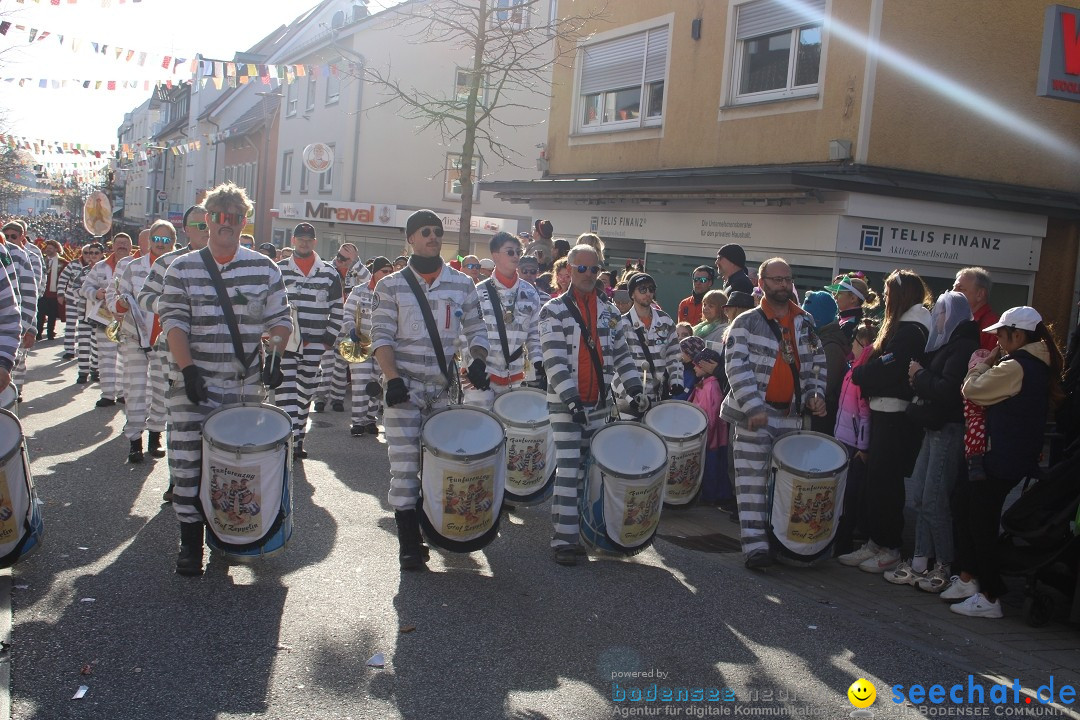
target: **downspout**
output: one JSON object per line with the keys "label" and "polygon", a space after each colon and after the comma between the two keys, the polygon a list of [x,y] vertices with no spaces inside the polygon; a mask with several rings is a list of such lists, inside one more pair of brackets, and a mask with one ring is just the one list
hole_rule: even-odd
{"label": "downspout", "polygon": [[362,103],[364,75],[366,61],[364,56],[357,54],[359,71],[354,120],[354,132],[353,136],[354,146],[354,153],[350,187],[350,202],[356,202],[356,191],[359,162],[360,134],[360,119]]}
{"label": "downspout", "polygon": [[[215,149],[212,176],[210,186],[211,188],[216,187],[216,172],[218,165],[218,160],[219,142],[214,142],[214,147]],[[220,125],[208,117],[207,118],[207,122],[215,126],[216,131],[215,135],[220,134]]]}

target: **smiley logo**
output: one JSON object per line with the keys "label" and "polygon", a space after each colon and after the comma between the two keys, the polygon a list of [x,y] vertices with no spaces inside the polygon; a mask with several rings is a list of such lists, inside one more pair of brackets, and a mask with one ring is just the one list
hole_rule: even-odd
{"label": "smiley logo", "polygon": [[873,704],[876,698],[876,691],[875,686],[864,678],[859,678],[849,687],[847,695],[852,705],[857,708],[866,708]]}

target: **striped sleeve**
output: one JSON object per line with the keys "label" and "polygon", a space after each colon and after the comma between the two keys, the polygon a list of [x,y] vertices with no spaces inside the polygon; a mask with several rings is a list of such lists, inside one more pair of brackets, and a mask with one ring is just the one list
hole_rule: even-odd
{"label": "striped sleeve", "polygon": [[541,342],[543,360],[549,386],[549,391],[557,394],[564,406],[575,402],[581,403],[576,381],[571,364],[572,340],[568,340],[567,333],[568,326],[571,334],[575,331],[575,326],[562,300],[552,299],[540,309],[538,332]]}
{"label": "striped sleeve", "polygon": [[6,273],[0,271],[0,367],[10,372],[14,364],[17,350],[20,342],[21,318],[20,308],[15,296],[13,287]]}
{"label": "striped sleeve", "polygon": [[666,346],[664,348],[664,354],[665,362],[669,376],[669,387],[672,383],[681,385],[683,380],[681,352],[678,335],[675,329],[674,321],[668,316],[664,315],[667,320],[669,333]]}
{"label": "striped sleeve", "polygon": [[754,317],[754,313],[745,313],[734,320],[728,334],[724,356],[726,373],[731,389],[730,393],[739,408],[747,417],[765,412],[764,395],[760,390],[754,364],[751,361],[749,349],[749,323]]}
{"label": "striped sleeve", "polygon": [[466,339],[470,355],[476,355],[475,350],[482,349],[485,358],[490,348],[487,335],[487,330],[483,314],[480,308],[480,301],[474,285],[470,282],[464,293],[464,301],[461,308],[463,313],[461,323],[462,333]]}
{"label": "striped sleeve", "polygon": [[[642,381],[627,340],[628,333],[633,332],[629,320],[622,316],[611,331],[611,339],[612,363],[614,370],[627,394],[631,396],[641,393],[643,389]],[[612,311],[618,316],[617,308],[612,307]]]}
{"label": "striped sleeve", "polygon": [[22,329],[23,333],[31,333],[36,335],[37,293],[37,287],[36,274],[25,251],[17,246],[9,246],[11,255],[16,272],[21,307]]}

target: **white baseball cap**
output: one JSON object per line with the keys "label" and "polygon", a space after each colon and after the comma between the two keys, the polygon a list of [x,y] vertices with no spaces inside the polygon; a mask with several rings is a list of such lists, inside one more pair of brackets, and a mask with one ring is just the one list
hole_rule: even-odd
{"label": "white baseball cap", "polygon": [[995,332],[1001,328],[1007,328],[1020,329],[1028,331],[1034,331],[1039,323],[1043,320],[1040,314],[1034,308],[1027,306],[1019,306],[1005,311],[1000,317],[998,322],[984,329],[983,332]]}
{"label": "white baseball cap", "polygon": [[481,268],[486,269],[495,269],[495,264],[493,260],[489,258],[481,259],[480,264]]}

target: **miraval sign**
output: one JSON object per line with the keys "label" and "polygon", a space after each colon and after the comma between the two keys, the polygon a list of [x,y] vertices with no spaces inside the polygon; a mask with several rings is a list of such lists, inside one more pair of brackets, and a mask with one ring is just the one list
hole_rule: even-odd
{"label": "miraval sign", "polygon": [[1038,76],[1037,95],[1080,102],[1080,8],[1072,8],[1060,5],[1053,5],[1046,9],[1040,67]]}
{"label": "miraval sign", "polygon": [[[304,202],[302,218],[312,220],[320,220],[338,223],[386,226],[396,226],[397,209],[396,205],[365,203],[351,203],[337,202],[332,204],[326,201],[317,203]],[[280,216],[287,218],[297,218],[302,217],[296,204],[282,204]]]}

